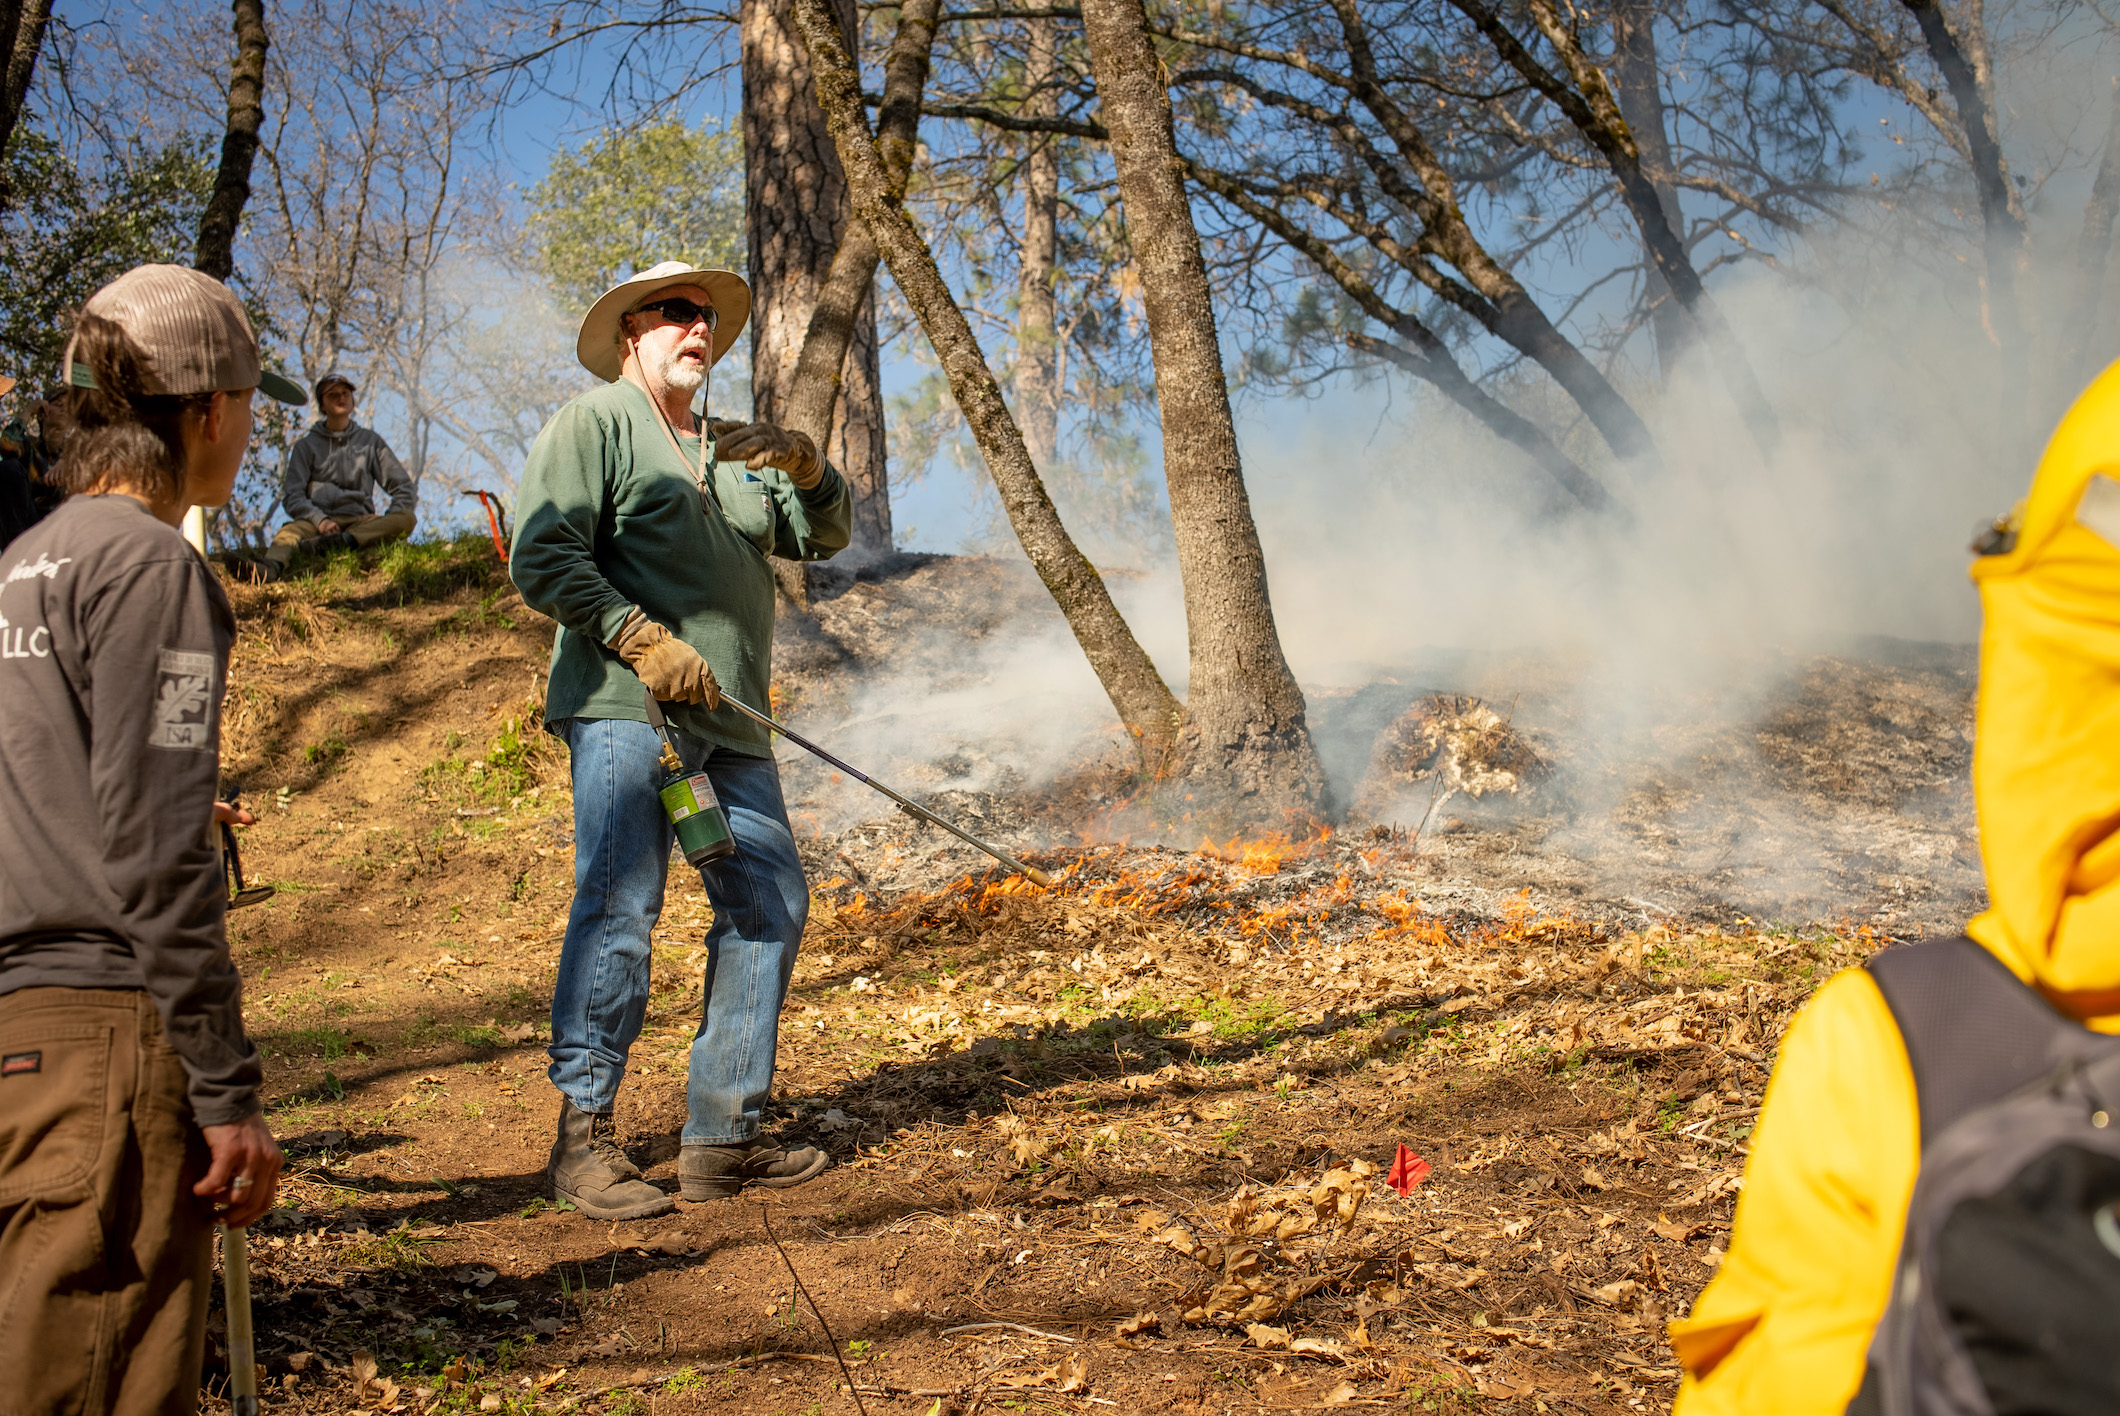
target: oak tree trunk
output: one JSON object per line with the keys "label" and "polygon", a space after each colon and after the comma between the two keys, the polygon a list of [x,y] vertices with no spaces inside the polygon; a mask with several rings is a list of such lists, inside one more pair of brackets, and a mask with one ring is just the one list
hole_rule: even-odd
{"label": "oak tree trunk", "polygon": [[[793,25],[788,0],[743,0],[741,15],[743,134],[745,147],[748,275],[754,293],[751,322],[754,416],[763,421],[786,423],[802,343],[850,217],[846,181],[813,94],[809,66]],[[854,310],[846,353],[840,367],[830,437],[819,444],[848,482],[854,503],[853,549],[879,555],[892,547],[878,343],[872,302],[863,301]],[[807,605],[807,591],[800,567],[775,562],[776,579],[799,607]],[[833,11],[844,44],[851,50],[859,26],[853,0],[835,0]]]}
{"label": "oak tree trunk", "polygon": [[[1655,32],[1656,0],[1612,0],[1611,13],[1614,46],[1613,77],[1619,109],[1639,149],[1643,171],[1654,190],[1668,225],[1683,238],[1685,229],[1662,99]],[[1645,245],[1645,280],[1651,332],[1662,375],[1668,381],[1691,341],[1691,326]]]}
{"label": "oak tree trunk", "polygon": [[8,0],[0,5],[0,61],[6,66],[0,72],[0,157],[5,155],[25,106],[50,14],[50,0]]}
{"label": "oak tree trunk", "polygon": [[1179,767],[1192,784],[1195,812],[1209,818],[1277,821],[1287,812],[1305,816],[1326,810],[1329,789],[1307,728],[1305,703],[1278,642],[1259,539],[1245,488],[1205,265],[1184,182],[1164,72],[1151,43],[1142,0],[1085,0],[1082,10],[1095,82],[1117,174],[1128,237],[1145,304],[1162,430],[1166,478],[1187,614],[1190,680]]}
{"label": "oak tree trunk", "polygon": [[[831,434],[848,352],[858,338],[863,312],[871,309],[874,274],[882,256],[864,221],[848,221],[804,334],[786,405],[786,425],[807,433],[822,446]],[[886,59],[886,77],[877,138],[889,190],[894,201],[903,194],[916,148],[919,111],[929,69],[940,0],[904,0],[899,29]]]}
{"label": "oak tree trunk", "polygon": [[1533,423],[1510,410],[1466,375],[1444,343],[1412,313],[1390,305],[1361,271],[1324,240],[1247,191],[1239,182],[1197,163],[1187,163],[1187,175],[1243,211],[1313,263],[1363,310],[1405,342],[1401,346],[1354,331],[1346,336],[1350,349],[1390,362],[1433,386],[1501,437],[1527,453],[1584,508],[1594,511],[1626,514],[1603,487]]}
{"label": "oak tree trunk", "polygon": [[2120,83],[2113,84],[2109,131],[2085,211],[2076,251],[2077,266],[2075,287],[2057,360],[2056,394],[2071,398],[2089,371],[2085,367],[2093,333],[2102,307],[2116,214],[2120,214]]}
{"label": "oak tree trunk", "polygon": [[894,194],[863,109],[859,79],[827,0],[790,0],[814,69],[817,98],[850,186],[854,211],[867,228],[926,334],[989,468],[1006,513],[1033,567],[1049,589],[1121,718],[1140,746],[1146,769],[1157,773],[1169,758],[1181,709],[1110,598],[1101,577],[1072,541],[1050,500],[974,333],[947,286],[931,251]]}
{"label": "oak tree trunk", "polygon": [[1527,13],[1563,63],[1565,80],[1538,60],[1487,0],[1450,0],[1494,46],[1496,53],[1559,109],[1605,161],[1654,264],[1714,358],[1724,383],[1759,451],[1771,457],[1780,446],[1779,421],[1749,359],[1723,313],[1707,291],[1643,166],[1641,151],[1623,116],[1607,76],[1583,49],[1572,23],[1555,8],[1554,0],[1525,0]]}
{"label": "oak tree trunk", "polygon": [[1513,273],[1484,247],[1461,210],[1455,179],[1409,110],[1392,97],[1382,78],[1356,0],[1332,0],[1347,50],[1352,90],[1378,121],[1419,182],[1417,186],[1386,166],[1376,169],[1389,194],[1419,217],[1424,228],[1418,244],[1421,252],[1441,257],[1464,276],[1472,291],[1442,277],[1423,261],[1409,263],[1411,271],[1432,291],[1471,315],[1490,331],[1538,363],[1574,399],[1616,454],[1649,467],[1660,465],[1660,456],[1645,422],[1599,367],[1557,328]]}
{"label": "oak tree trunk", "polygon": [[225,282],[233,273],[232,241],[250,193],[250,174],[259,144],[263,118],[262,89],[269,42],[263,0],[235,0],[232,6],[237,49],[229,85],[226,127],[215,184],[201,219],[195,251],[195,268]]}
{"label": "oak tree trunk", "polygon": [[2032,432],[2026,334],[2022,300],[2030,281],[2031,246],[2027,219],[2000,142],[1997,111],[1985,40],[1977,19],[1961,36],[1935,0],[1900,0],[1916,20],[1928,52],[1947,82],[1963,131],[1982,214],[1986,320],[1998,350],[2004,425],[2014,442]]}
{"label": "oak tree trunk", "polygon": [[[1022,174],[1024,209],[1019,270],[1014,387],[1017,414],[1033,463],[1049,472],[1057,455],[1060,396],[1060,369],[1055,284],[1057,251],[1059,158],[1056,134],[1029,136]],[[1058,115],[1058,21],[1048,16],[1028,21],[1024,116],[1048,120]]]}

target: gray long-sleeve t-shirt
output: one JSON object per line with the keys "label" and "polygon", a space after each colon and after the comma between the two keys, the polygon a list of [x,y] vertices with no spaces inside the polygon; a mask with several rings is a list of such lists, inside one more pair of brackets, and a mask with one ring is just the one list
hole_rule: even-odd
{"label": "gray long-sleeve t-shirt", "polygon": [[373,493],[379,487],[390,499],[385,513],[414,513],[417,493],[408,473],[381,435],[356,423],[335,432],[320,420],[291,448],[283,476],[282,506],[289,518],[317,522],[327,519],[343,520],[376,514]]}
{"label": "gray long-sleeve t-shirt", "polygon": [[225,888],[212,809],[217,790],[219,713],[234,625],[226,598],[206,564],[178,533],[129,496],[74,496],[0,554],[0,994],[30,987],[145,990],[154,998],[170,1044],[186,1065],[195,1120],[203,1126],[237,1121],[256,1111],[262,1064],[243,1027],[239,978],[225,943]]}

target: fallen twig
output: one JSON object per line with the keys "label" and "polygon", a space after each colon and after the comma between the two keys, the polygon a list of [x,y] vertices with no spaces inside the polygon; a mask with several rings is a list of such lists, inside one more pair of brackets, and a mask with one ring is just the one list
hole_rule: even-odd
{"label": "fallen twig", "polygon": [[1075,1343],[1077,1339],[1032,1328],[1022,1324],[1003,1321],[994,1321],[961,1325],[944,1329],[940,1335],[947,1336],[973,1331],[1001,1328],[1013,1329],[1027,1334],[1071,1344]]}
{"label": "fallen twig", "polygon": [[760,1205],[762,1227],[786,1266],[797,1289],[809,1304],[825,1335],[860,1416],[866,1416],[866,1409],[842,1354],[838,1343],[814,1298],[809,1294],[790,1258],[771,1228],[767,1206]]}

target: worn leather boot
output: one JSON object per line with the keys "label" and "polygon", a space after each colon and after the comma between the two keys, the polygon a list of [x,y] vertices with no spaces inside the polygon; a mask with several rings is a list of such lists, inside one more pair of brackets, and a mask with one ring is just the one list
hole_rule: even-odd
{"label": "worn leather boot", "polygon": [[812,1145],[789,1148],[760,1139],[732,1145],[685,1144],[679,1156],[679,1174],[682,1197],[691,1202],[734,1196],[746,1183],[775,1189],[793,1187],[813,1179],[830,1165],[829,1156]]}
{"label": "worn leather boot", "polygon": [[340,549],[354,549],[358,544],[351,533],[342,531],[301,540],[298,544],[298,550],[304,554],[321,555]]}
{"label": "worn leather boot", "polygon": [[563,1098],[556,1137],[545,1174],[553,1199],[563,1198],[574,1204],[584,1215],[597,1220],[634,1220],[667,1213],[676,1207],[670,1197],[644,1179],[615,1142],[612,1114],[582,1111]]}

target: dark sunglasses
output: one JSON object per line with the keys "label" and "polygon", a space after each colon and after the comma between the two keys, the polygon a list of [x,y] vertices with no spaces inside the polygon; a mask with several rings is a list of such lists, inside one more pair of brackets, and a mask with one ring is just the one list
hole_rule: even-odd
{"label": "dark sunglasses", "polygon": [[704,320],[710,333],[718,329],[718,313],[712,305],[701,305],[681,297],[669,297],[636,307],[636,312],[653,312],[670,322],[686,328]]}

